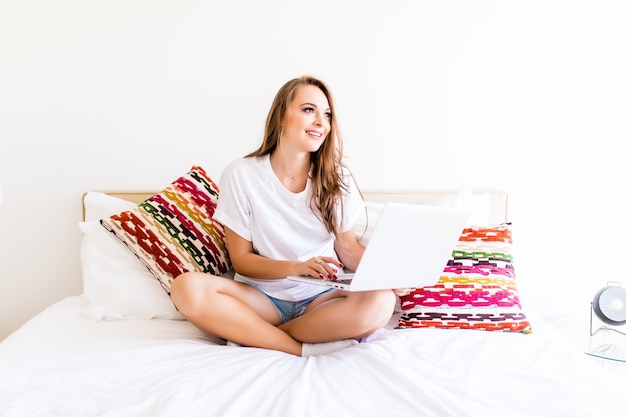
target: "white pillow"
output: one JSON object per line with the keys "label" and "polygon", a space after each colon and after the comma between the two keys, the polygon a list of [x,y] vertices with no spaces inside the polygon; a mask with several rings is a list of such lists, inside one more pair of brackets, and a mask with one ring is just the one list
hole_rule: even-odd
{"label": "white pillow", "polygon": [[85,212],[85,222],[98,222],[101,218],[109,216],[118,212],[128,210],[137,207],[135,203],[108,195],[100,192],[91,191],[85,194],[83,201]]}
{"label": "white pillow", "polygon": [[175,319],[183,319],[158,281],[138,258],[118,239],[99,224],[99,219],[126,210],[134,208],[136,204],[98,192],[88,192],[84,199],[86,221],[78,224],[84,235],[81,250],[81,258],[84,292],[89,301],[88,313],[94,320],[113,319],[150,319],[154,318]]}
{"label": "white pillow", "polygon": [[460,208],[471,209],[471,214],[466,223],[466,227],[477,225],[485,225],[490,224],[491,197],[488,193],[476,194],[470,189],[463,189],[458,192],[449,196],[441,197],[425,203],[425,205],[441,207]]}

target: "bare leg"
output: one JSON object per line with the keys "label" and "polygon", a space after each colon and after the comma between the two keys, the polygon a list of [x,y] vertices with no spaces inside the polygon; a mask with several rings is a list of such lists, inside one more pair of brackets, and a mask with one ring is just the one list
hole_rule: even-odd
{"label": "bare leg", "polygon": [[367,336],[385,325],[393,313],[396,297],[394,293],[390,290],[359,292],[348,292],[336,290],[322,295],[312,302],[301,316],[279,326],[283,330],[293,338],[303,342],[315,343],[346,339],[356,339]]}
{"label": "bare leg", "polygon": [[273,305],[266,296],[256,289],[248,285],[229,279],[201,273],[184,273],[174,280],[171,290],[171,299],[185,318],[205,333],[232,341],[244,345],[277,350],[296,355],[302,355],[302,343],[295,339],[277,326],[280,322],[279,316]]}

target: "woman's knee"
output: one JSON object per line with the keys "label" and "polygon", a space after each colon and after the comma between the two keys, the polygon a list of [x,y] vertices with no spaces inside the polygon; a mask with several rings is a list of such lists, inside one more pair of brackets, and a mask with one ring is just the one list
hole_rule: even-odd
{"label": "woman's knee", "polygon": [[392,290],[382,290],[380,291],[373,291],[364,293],[365,297],[361,301],[363,306],[360,310],[362,311],[363,327],[369,327],[373,331],[384,326],[389,320],[393,314],[396,301],[396,297]]}
{"label": "woman's knee", "polygon": [[196,310],[196,306],[202,303],[202,299],[207,296],[210,283],[206,274],[195,272],[185,272],[175,278],[171,286],[170,298],[178,310],[186,317],[187,313]]}

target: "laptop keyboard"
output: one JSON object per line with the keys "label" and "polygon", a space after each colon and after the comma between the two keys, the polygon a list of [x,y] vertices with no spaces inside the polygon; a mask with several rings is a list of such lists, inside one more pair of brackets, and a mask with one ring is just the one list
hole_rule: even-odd
{"label": "laptop keyboard", "polygon": [[343,284],[350,284],[354,275],[355,274],[338,274],[338,278],[331,281]]}

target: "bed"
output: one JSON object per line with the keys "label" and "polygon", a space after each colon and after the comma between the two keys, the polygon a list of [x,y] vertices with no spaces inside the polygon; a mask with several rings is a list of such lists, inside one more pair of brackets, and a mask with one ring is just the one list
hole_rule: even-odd
{"label": "bed", "polygon": [[[176,181],[159,192],[86,192],[83,202],[85,220],[79,224],[84,234],[81,257],[85,293],[62,300],[38,314],[0,344],[0,416],[20,416],[402,416],[514,416],[525,417],[624,416],[622,396],[626,385],[575,348],[558,330],[522,306],[523,296],[516,291],[511,240],[493,239],[511,232],[513,225],[507,220],[507,192],[492,190],[429,190],[364,192],[369,215],[358,224],[365,242],[375,223],[377,212],[385,201],[446,206],[472,206],[473,213],[437,288],[425,289],[398,300],[396,313],[387,325],[355,346],[320,356],[303,358],[264,349],[229,346],[222,340],[206,336],[180,316],[168,300],[168,279],[158,279],[160,269],[141,258],[145,255],[109,223],[108,228],[99,220],[138,210],[137,204],[172,189]],[[497,256],[485,256],[470,266],[463,261],[471,251],[478,252],[475,239]],[[491,287],[510,291],[490,304],[485,300]],[[480,302],[461,289],[482,282]],[[178,184],[209,179],[193,169]],[[227,255],[221,262],[214,247],[212,265],[228,264]],[[213,182],[207,190],[218,193]],[[220,239],[213,229],[213,242]]]}

